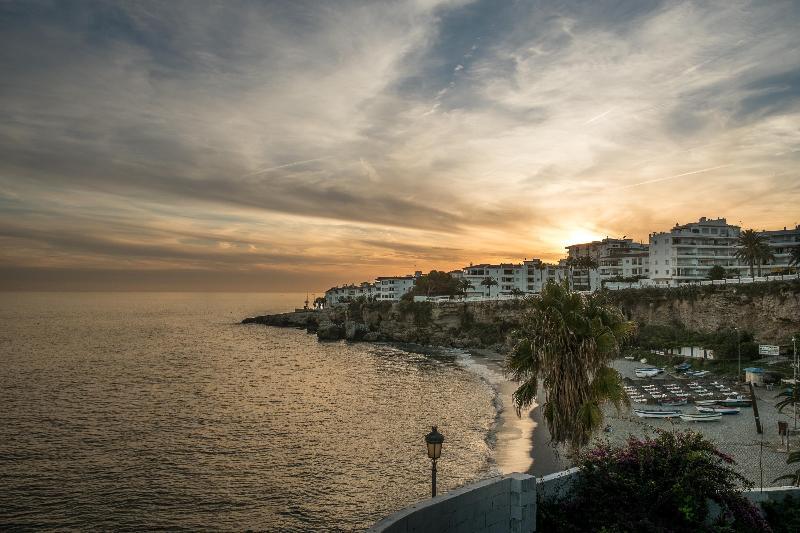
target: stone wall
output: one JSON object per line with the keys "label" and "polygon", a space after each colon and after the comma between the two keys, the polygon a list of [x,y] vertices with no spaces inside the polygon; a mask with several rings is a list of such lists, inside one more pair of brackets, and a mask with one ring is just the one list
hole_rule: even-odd
{"label": "stone wall", "polygon": [[536,501],[536,486],[534,477],[526,474],[513,473],[509,475],[482,481],[472,484],[414,505],[396,513],[375,524],[369,531],[391,533],[434,532],[439,533],[528,532],[535,531]]}

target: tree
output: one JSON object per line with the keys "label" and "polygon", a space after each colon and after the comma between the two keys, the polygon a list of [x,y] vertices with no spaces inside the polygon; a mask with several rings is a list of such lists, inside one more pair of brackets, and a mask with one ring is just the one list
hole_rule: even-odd
{"label": "tree", "polygon": [[599,268],[598,262],[592,257],[587,255],[588,256],[583,256],[577,259],[576,263],[576,267],[587,270],[587,285],[590,290],[591,288],[591,271],[596,270]]}
{"label": "tree", "polygon": [[789,265],[791,266],[800,267],[800,246],[795,246],[790,250]]}
{"label": "tree", "polygon": [[448,273],[443,271],[432,270],[427,274],[420,276],[416,281],[412,291],[412,296],[416,295],[421,296],[453,296],[461,293],[461,281],[457,278],[455,278]]}
{"label": "tree", "polygon": [[760,259],[764,253],[763,246],[767,244],[765,236],[756,233],[752,228],[741,232],[738,238],[737,243],[738,248],[735,253],[734,256],[749,265],[751,277],[755,277],[754,266]]}
{"label": "tree", "polygon": [[316,297],[313,303],[315,308],[322,309],[325,307],[326,303],[326,299],[323,297]]}
{"label": "tree", "polygon": [[759,244],[757,252],[758,266],[758,270],[759,278],[762,274],[762,265],[767,264],[775,258],[774,254],[768,243],[765,241]]}
{"label": "tree", "polygon": [[565,285],[549,283],[544,287],[540,298],[530,301],[531,308],[524,316],[521,327],[514,335],[514,348],[507,360],[507,368],[512,377],[522,383],[512,396],[517,410],[530,406],[537,396],[539,383],[543,384],[544,394],[543,411],[553,443],[566,443],[575,450],[587,444],[592,434],[601,427],[603,419],[601,404],[609,400],[618,408],[628,403],[618,373],[607,365],[619,353],[620,345],[632,335],[634,328],[633,322],[626,321],[618,308],[610,304],[599,294],[584,296],[572,291]]}
{"label": "tree", "polygon": [[498,283],[494,278],[490,277],[486,277],[479,283],[483,286],[487,287],[489,294],[489,298],[491,295],[491,287],[494,286],[498,285]]}
{"label": "tree", "polygon": [[725,268],[719,265],[714,265],[708,272],[707,277],[711,280],[721,280],[725,278],[726,274]]}
{"label": "tree", "polygon": [[465,297],[468,293],[470,288],[474,288],[474,287],[473,283],[469,280],[465,278],[460,280],[460,291]]}
{"label": "tree", "polygon": [[520,289],[516,287],[515,287],[511,289],[510,294],[516,298],[521,297],[519,296],[524,296],[525,292]]}

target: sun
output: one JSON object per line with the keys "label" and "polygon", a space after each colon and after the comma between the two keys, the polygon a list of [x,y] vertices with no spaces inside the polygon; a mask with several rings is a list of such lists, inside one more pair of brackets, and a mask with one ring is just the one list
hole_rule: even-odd
{"label": "sun", "polygon": [[600,240],[602,238],[597,233],[587,229],[581,228],[573,229],[568,233],[567,241],[566,245],[586,243],[596,240]]}

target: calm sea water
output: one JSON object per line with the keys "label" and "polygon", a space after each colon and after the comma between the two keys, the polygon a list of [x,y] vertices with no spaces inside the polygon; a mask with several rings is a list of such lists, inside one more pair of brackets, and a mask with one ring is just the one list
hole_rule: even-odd
{"label": "calm sea water", "polygon": [[386,345],[321,343],[303,331],[237,324],[245,316],[291,309],[304,298],[300,295],[248,294],[80,293],[0,293],[0,529],[21,528],[120,530],[184,529],[189,530],[361,530],[386,514],[429,495],[429,466],[422,437],[435,422],[447,438],[440,466],[440,489],[447,490],[488,474],[494,467],[489,440],[496,415],[493,390],[464,364],[463,355],[420,355]]}

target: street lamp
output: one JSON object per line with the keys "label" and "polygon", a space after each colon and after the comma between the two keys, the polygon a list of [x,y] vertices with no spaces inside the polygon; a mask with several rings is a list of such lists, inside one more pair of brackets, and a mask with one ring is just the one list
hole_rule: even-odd
{"label": "street lamp", "polygon": [[737,382],[742,380],[741,361],[741,342],[739,328],[735,327],[737,334],[737,341],[738,363],[738,367]]}
{"label": "street lamp", "polygon": [[797,429],[797,415],[798,385],[797,381],[798,373],[798,363],[796,343],[796,338],[794,335],[791,340],[792,340],[793,350],[793,366],[794,370],[793,375],[793,386],[792,391],[794,402],[794,426],[795,432]]}
{"label": "street lamp", "polygon": [[432,468],[431,472],[432,478],[431,493],[434,498],[436,495],[436,462],[439,458],[441,454],[442,443],[444,442],[444,436],[438,432],[436,426],[432,426],[432,431],[425,436],[425,440],[427,445],[427,453],[432,462]]}

